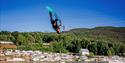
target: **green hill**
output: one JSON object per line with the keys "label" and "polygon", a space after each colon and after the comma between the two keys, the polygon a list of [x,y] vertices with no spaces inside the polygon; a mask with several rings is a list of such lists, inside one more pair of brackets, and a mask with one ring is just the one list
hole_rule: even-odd
{"label": "green hill", "polygon": [[85,37],[96,40],[102,40],[114,42],[121,42],[125,43],[125,27],[115,27],[107,26],[105,27],[97,27],[89,29],[85,28],[78,28],[69,30],[68,33],[74,33],[76,36]]}

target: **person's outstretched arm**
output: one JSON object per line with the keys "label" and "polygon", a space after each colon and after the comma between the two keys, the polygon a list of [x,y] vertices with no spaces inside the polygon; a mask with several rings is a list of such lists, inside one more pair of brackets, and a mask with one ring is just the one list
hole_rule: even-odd
{"label": "person's outstretched arm", "polygon": [[62,23],[60,19],[59,22],[60,23],[59,26],[62,26]]}

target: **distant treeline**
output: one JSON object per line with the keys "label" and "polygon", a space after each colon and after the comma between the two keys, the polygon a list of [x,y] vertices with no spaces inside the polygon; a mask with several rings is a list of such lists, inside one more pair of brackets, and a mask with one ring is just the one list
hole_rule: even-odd
{"label": "distant treeline", "polygon": [[[109,56],[114,55],[125,56],[125,27],[112,27],[106,26],[108,27],[98,27],[90,29],[82,28],[73,29],[68,31],[65,31],[60,34],[53,33],[37,32],[20,32],[14,31],[16,32],[2,31],[0,33],[0,41],[11,41],[18,46],[18,49],[23,50],[38,50],[51,52],[68,53],[78,53],[81,48],[85,48],[89,49],[90,52],[95,54],[96,55],[107,55]],[[48,43],[51,45],[48,47],[43,46],[43,43]]]}

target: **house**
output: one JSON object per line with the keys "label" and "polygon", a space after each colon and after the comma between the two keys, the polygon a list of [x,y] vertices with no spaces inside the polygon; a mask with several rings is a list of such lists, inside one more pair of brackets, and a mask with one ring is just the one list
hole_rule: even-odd
{"label": "house", "polygon": [[43,43],[43,47],[48,48],[50,48],[50,43]]}
{"label": "house", "polygon": [[17,47],[13,42],[7,41],[0,41],[0,50],[5,49],[16,49]]}
{"label": "house", "polygon": [[13,42],[7,41],[0,41],[0,44],[15,44]]}
{"label": "house", "polygon": [[7,59],[7,61],[25,61],[25,59],[21,58],[15,58],[11,59]]}
{"label": "house", "polygon": [[87,49],[80,49],[79,53],[81,54],[79,55],[89,55],[89,50]]}

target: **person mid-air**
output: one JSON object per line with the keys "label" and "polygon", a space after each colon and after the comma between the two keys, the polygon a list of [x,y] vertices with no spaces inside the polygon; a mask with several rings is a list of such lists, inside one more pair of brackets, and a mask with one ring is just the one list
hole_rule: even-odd
{"label": "person mid-air", "polygon": [[62,25],[61,20],[56,17],[57,18],[53,19],[52,14],[52,12],[49,12],[51,23],[54,30],[59,34],[60,34],[60,28]]}

